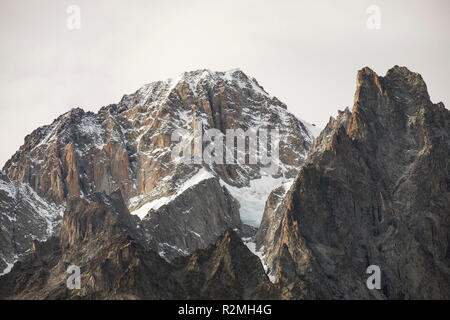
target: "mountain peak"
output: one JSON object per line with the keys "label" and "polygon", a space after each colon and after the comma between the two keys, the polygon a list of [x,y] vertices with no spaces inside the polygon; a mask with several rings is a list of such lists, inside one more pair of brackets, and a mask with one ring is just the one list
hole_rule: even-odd
{"label": "mountain peak", "polygon": [[[433,106],[427,91],[427,87],[420,74],[412,72],[406,67],[395,66],[388,71],[384,77],[378,76],[374,71],[366,67],[357,72],[357,86],[355,94],[352,116],[348,130],[349,135],[353,137],[356,135],[363,136],[367,136],[368,132],[372,131],[372,137],[376,137],[382,132],[374,132],[384,127],[384,129],[404,126],[408,119],[408,117],[422,109],[426,109]],[[374,121],[376,121],[381,125],[375,126]]]}
{"label": "mountain peak", "polygon": [[133,94],[124,96],[119,104],[121,111],[128,110],[136,102],[142,105],[148,105],[152,106],[159,105],[176,96],[181,96],[184,100],[187,96],[191,96],[195,99],[207,95],[210,90],[228,90],[236,92],[244,91],[249,95],[258,99],[270,99],[276,101],[281,104],[276,98],[269,95],[259,83],[254,78],[247,76],[239,67],[228,71],[213,71],[209,69],[201,69],[184,72],[175,77],[160,81],[152,82],[143,86]]}
{"label": "mountain peak", "polygon": [[[450,112],[429,100],[422,77],[404,67],[395,66],[382,78],[369,68],[364,68],[357,73],[357,88],[353,110],[340,113],[337,119],[332,119],[314,143],[307,160],[278,210],[273,213],[268,211],[266,217],[279,216],[268,229],[276,232],[263,253],[279,284],[288,283],[291,289],[289,297],[331,299],[447,299],[450,295],[449,287],[440,284],[449,283],[448,236],[450,223],[447,181],[449,177],[448,169]],[[381,266],[383,274],[382,290],[367,290],[365,274],[369,265]],[[413,264],[405,266],[404,259],[413,259]],[[399,267],[404,273],[398,275]]]}
{"label": "mountain peak", "polygon": [[[131,94],[125,95],[119,103],[104,107],[97,113],[85,112],[79,108],[70,110],[48,125],[36,130],[25,139],[25,143],[5,166],[5,172],[13,179],[29,183],[39,195],[60,204],[75,198],[83,198],[76,204],[82,207],[90,207],[85,202],[95,193],[111,194],[119,189],[129,212],[144,217],[142,228],[147,230],[148,241],[162,257],[169,259],[171,254],[183,254],[208,245],[228,228],[246,232],[259,225],[263,213],[265,199],[271,190],[293,178],[303,164],[315,136],[307,125],[288,112],[285,104],[265,92],[255,79],[249,77],[238,68],[223,72],[201,69],[182,73],[176,78],[150,83]],[[173,160],[172,153],[179,143],[173,140],[174,133],[184,130],[186,138],[193,139],[193,128],[199,122],[204,131],[213,130],[224,138],[228,129],[240,129],[245,132],[263,129],[276,129],[280,139],[278,155],[272,154],[271,163],[263,163],[261,156],[257,164],[239,163],[227,160],[195,163]],[[84,230],[82,224],[73,230],[77,236],[69,240],[83,239]],[[263,170],[276,163],[277,172],[268,176]],[[267,140],[267,145],[259,145],[259,154],[271,150]],[[108,216],[106,208],[98,207],[99,216]],[[215,179],[206,181],[204,172],[211,172]],[[88,226],[92,226],[93,216],[82,221]],[[202,142],[203,151],[212,144],[206,140]],[[211,199],[215,199],[211,205],[203,206]],[[246,154],[257,151],[245,149]],[[196,188],[185,189],[185,184]],[[175,235],[174,230],[183,230]],[[212,225],[204,221],[215,221]],[[244,223],[253,226],[245,228]]]}

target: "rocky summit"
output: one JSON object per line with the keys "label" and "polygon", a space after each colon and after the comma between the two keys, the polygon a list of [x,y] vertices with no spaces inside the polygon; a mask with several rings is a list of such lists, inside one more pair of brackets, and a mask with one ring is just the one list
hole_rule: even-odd
{"label": "rocky summit", "polygon": [[[253,236],[255,227],[259,226],[268,194],[275,188],[293,179],[303,164],[314,138],[314,127],[298,119],[287,111],[286,105],[266,92],[255,80],[237,69],[226,72],[217,72],[202,70],[184,73],[177,78],[151,83],[142,87],[133,94],[125,95],[119,103],[104,107],[97,113],[85,112],[81,109],[73,109],[55,120],[52,124],[39,128],[25,138],[25,143],[4,166],[4,171],[11,179],[30,185],[40,197],[61,205],[69,198],[87,196],[96,192],[111,193],[119,189],[130,211],[142,219],[142,228],[149,231],[147,237],[150,245],[162,255],[168,258],[187,254],[198,248],[204,248],[229,228],[238,230],[240,235]],[[203,131],[213,129],[224,135],[228,129],[240,129],[244,131],[262,129],[277,129],[280,136],[278,170],[270,175],[262,173],[263,164],[243,164],[190,163],[173,161],[172,153],[177,143],[171,140],[175,130],[184,129],[192,134],[198,124]],[[211,179],[206,187],[198,183],[206,179]]]}
{"label": "rocky summit", "polygon": [[[432,104],[423,77],[403,67],[394,66],[383,78],[367,67],[359,71],[353,108],[340,111],[317,136],[317,129],[288,112],[286,105],[271,95],[254,79],[237,69],[225,72],[202,70],[187,72],[175,78],[146,85],[96,113],[73,109],[46,126],[39,128],[25,138],[25,143],[4,166],[0,181],[0,299],[450,299],[450,215],[449,135],[450,113],[442,103]],[[190,147],[206,149],[217,141],[204,141],[196,145],[195,131],[212,132],[223,138],[229,129],[256,130],[278,130],[279,153],[275,171],[268,171],[264,163],[217,163],[204,160],[187,162],[173,160],[173,132],[183,130]],[[68,287],[69,269],[74,266],[80,267],[79,290]],[[371,270],[379,270],[378,279],[372,284]],[[224,146],[224,155],[231,150]]]}
{"label": "rocky summit", "polygon": [[[367,67],[359,71],[353,109],[340,112],[337,119],[332,118],[315,142],[306,162],[286,195],[275,207],[271,196],[259,231],[257,247],[264,252],[266,261],[277,282],[283,289],[283,298],[330,299],[450,299],[450,235],[449,135],[450,113],[442,103],[434,104],[430,101],[425,83],[420,75],[398,65],[381,77]],[[373,264],[381,269],[381,290],[368,290],[366,269]]]}

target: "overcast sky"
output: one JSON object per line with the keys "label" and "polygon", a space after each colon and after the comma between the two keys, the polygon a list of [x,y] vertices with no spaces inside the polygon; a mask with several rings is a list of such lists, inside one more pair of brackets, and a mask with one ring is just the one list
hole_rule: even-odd
{"label": "overcast sky", "polygon": [[[357,0],[347,1],[269,1],[253,0],[202,1],[70,0],[0,0],[0,129],[1,133],[0,168],[20,146],[25,136],[41,125],[49,124],[59,115],[75,107],[96,111],[102,106],[119,101],[123,94],[134,92],[143,84],[175,76],[185,71],[205,68],[218,71],[239,68],[256,79],[268,92],[287,104],[290,111],[303,119],[323,127],[331,115],[337,115],[337,110],[352,105],[355,86],[355,76],[358,69],[368,66],[383,76],[394,64],[403,65],[422,74],[427,84],[433,102],[443,101],[447,108],[450,102],[449,78],[450,72],[450,0],[372,1]],[[67,26],[69,5],[77,5],[81,10],[81,30],[70,30]],[[380,30],[367,28],[367,21],[370,16],[366,11],[371,4],[380,7]]]}

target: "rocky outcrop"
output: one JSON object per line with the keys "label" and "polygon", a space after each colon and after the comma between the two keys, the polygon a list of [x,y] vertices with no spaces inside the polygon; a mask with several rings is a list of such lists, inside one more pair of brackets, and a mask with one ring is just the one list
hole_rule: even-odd
{"label": "rocky outcrop", "polygon": [[202,181],[187,190],[165,205],[156,210],[151,211],[138,225],[147,237],[150,246],[163,257],[169,260],[177,256],[189,254],[191,248],[205,248],[209,243],[214,243],[218,236],[224,233],[228,229],[234,228],[244,236],[246,231],[242,226],[239,214],[239,204],[231,197],[226,188],[221,186],[217,178],[211,178]]}
{"label": "rocky outcrop", "polygon": [[190,294],[189,298],[196,299],[218,299],[222,300],[239,299],[274,299],[279,297],[278,289],[272,285],[268,278],[258,257],[250,252],[248,248],[244,245],[238,235],[231,230],[227,230],[222,236],[217,239],[216,243],[209,246],[205,249],[196,251],[190,256],[177,258],[173,262],[177,270],[177,275],[183,279],[183,285],[189,289]]}
{"label": "rocky outcrop", "polygon": [[284,206],[284,200],[286,195],[289,191],[290,185],[283,185],[272,191],[267,200],[263,217],[260,226],[257,231],[255,238],[257,252],[264,252],[266,248],[270,248],[272,244],[276,242],[279,235],[279,228],[282,218],[285,207]]}
{"label": "rocky outcrop", "polygon": [[[351,113],[347,110],[331,121],[315,142],[308,159],[280,206],[274,224],[269,227],[274,245],[263,247],[265,258],[283,291],[283,298],[360,299],[450,299],[450,256],[449,229],[450,225],[449,154],[449,135],[450,113],[442,103],[434,104],[430,101],[425,84],[420,75],[397,65],[382,78],[367,67],[358,72],[355,102]],[[366,285],[366,267],[377,264],[381,270],[381,290],[369,290]],[[268,210],[265,219],[270,219],[274,214]]]}
{"label": "rocky outcrop", "polygon": [[44,241],[56,231],[61,223],[64,206],[50,203],[38,196],[34,190],[26,184],[15,181],[11,181],[7,176],[0,172],[0,224],[1,228],[0,233],[0,274],[8,272],[16,260],[23,254],[30,249],[34,240]]}
{"label": "rocky outcrop", "polygon": [[[282,224],[283,218],[288,210],[289,202],[293,195],[292,194],[295,190],[290,183],[275,189],[269,196],[267,200],[261,224],[256,234],[256,251],[261,253],[265,256],[264,260],[268,262],[269,272],[274,273],[272,269],[273,265],[273,260],[279,253],[280,248],[273,245],[279,242],[282,228]],[[338,111],[338,115],[336,119],[331,116],[327,125],[316,139],[308,157],[308,163],[315,163],[328,146],[330,137],[335,134],[342,126],[346,126],[351,116],[351,112],[347,108],[343,111]]]}
{"label": "rocky outcrop", "polygon": [[[35,242],[32,250],[16,263],[10,273],[0,278],[0,298],[5,299],[206,299],[221,299],[225,298],[243,299],[276,297],[278,293],[266,276],[258,258],[252,254],[240,240],[236,233],[230,230],[218,239],[216,245],[211,245],[205,250],[201,250],[188,257],[179,258],[172,264],[167,262],[156,253],[146,247],[133,220],[125,206],[119,191],[108,196],[104,194],[96,194],[88,199],[73,199],[68,204],[59,234],[44,242]],[[68,290],[66,283],[69,276],[66,271],[71,264],[81,267],[81,289]]]}
{"label": "rocky outcrop", "polygon": [[[11,299],[75,299],[79,298],[106,299],[137,298],[142,288],[152,298],[173,298],[171,291],[170,281],[166,277],[166,271],[169,265],[155,253],[151,252],[145,254],[146,250],[140,242],[136,226],[124,204],[120,191],[108,196],[104,194],[95,194],[89,199],[76,198],[69,201],[64,216],[61,228],[58,234],[45,242],[36,242],[31,251],[15,264],[11,272],[0,279],[1,284],[0,297]],[[68,290],[66,283],[68,277],[67,270],[70,265],[75,265],[81,267],[81,290]],[[126,292],[121,292],[118,288],[123,283],[135,287]],[[133,280],[125,273],[134,269],[138,273]],[[143,269],[147,272],[149,279],[144,282],[141,278]],[[167,290],[154,290],[160,287]],[[154,295],[149,294],[153,291]]]}

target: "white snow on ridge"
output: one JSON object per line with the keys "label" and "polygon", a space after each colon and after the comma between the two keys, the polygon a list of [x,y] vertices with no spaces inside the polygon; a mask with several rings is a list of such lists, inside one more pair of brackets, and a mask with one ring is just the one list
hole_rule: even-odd
{"label": "white snow on ridge", "polygon": [[[129,213],[136,215],[141,219],[143,219],[147,215],[150,210],[156,210],[165,205],[169,203],[184,192],[193,186],[197,185],[199,183],[204,180],[214,177],[214,176],[211,172],[204,168],[201,168],[196,174],[183,183],[177,191],[176,194],[165,197],[162,197],[153,201],[146,203],[139,208]],[[129,200],[129,207],[137,203],[143,196],[138,196]]]}
{"label": "white snow on ridge", "polygon": [[[37,240],[43,241],[52,235],[53,235],[56,228],[60,223],[65,209],[65,204],[59,205],[47,202],[47,201],[39,196],[28,184],[15,181],[5,181],[0,178],[0,190],[6,192],[10,198],[15,199],[19,198],[25,204],[39,217],[45,221],[47,228],[44,237]],[[7,218],[11,221],[16,221],[17,218],[8,212],[1,212],[0,214],[6,215]],[[35,215],[32,219],[36,219]]]}
{"label": "white snow on ridge", "polygon": [[83,116],[81,121],[78,125],[80,132],[85,136],[90,138],[93,142],[93,146],[98,149],[102,150],[105,144],[103,140],[102,133],[103,135],[104,130],[100,124],[96,120],[94,116],[87,114]]}
{"label": "white snow on ridge", "polygon": [[[139,104],[144,105],[151,99],[150,105],[157,105],[167,99],[171,93],[177,86],[181,82],[186,82],[195,98],[199,95],[197,88],[199,84],[205,81],[206,82],[214,83],[220,80],[235,84],[242,89],[246,88],[253,91],[258,94],[271,98],[273,98],[259,86],[252,77],[237,68],[222,72],[218,71],[213,71],[208,69],[191,71],[182,73],[174,77],[169,78],[163,81],[160,81],[149,83],[141,87],[137,92],[140,95]],[[239,75],[244,74],[249,79],[240,79]]]}
{"label": "white snow on ridge", "polygon": [[[169,244],[167,243],[161,243],[160,242],[159,247],[167,247],[175,251],[177,251],[181,253],[181,254],[185,256],[189,254],[190,253],[177,247]],[[162,250],[163,256],[165,256],[165,254],[164,250]],[[161,251],[160,254],[161,256]]]}
{"label": "white snow on ridge", "polygon": [[13,184],[12,183],[8,183],[5,181],[1,179],[0,180],[0,190],[6,192],[8,196],[9,197],[14,199],[16,197],[17,191]]}
{"label": "white snow on ridge", "polygon": [[[137,215],[141,220],[147,215],[150,210],[156,210],[162,206],[168,203],[172,200],[171,197],[162,197],[160,198],[150,202],[146,203],[139,208],[135,210],[130,212],[132,215]],[[134,199],[133,197],[131,200],[130,198],[130,204]]]}
{"label": "white snow on ridge", "polygon": [[34,208],[39,217],[43,218],[47,225],[46,235],[41,239],[37,239],[41,241],[45,241],[49,237],[54,234],[55,229],[61,222],[60,217],[63,217],[65,209],[65,203],[61,205],[57,205],[52,203],[49,203],[38,195],[29,185],[20,183],[19,186],[19,191],[22,196],[22,201],[26,202],[30,208]]}
{"label": "white snow on ridge", "polygon": [[[39,237],[34,234],[24,235],[34,240],[44,241],[54,234],[56,229],[61,223],[65,208],[65,204],[58,205],[48,202],[37,194],[27,183],[23,183],[16,181],[9,181],[0,179],[0,191],[3,191],[17,203],[20,199],[21,206],[25,206],[30,213],[29,220],[25,223],[34,224],[39,228],[44,227]],[[0,272],[0,276],[8,274],[12,269],[14,265],[22,254],[18,255],[16,255],[7,257],[9,258],[2,257],[7,266],[4,270]],[[4,215],[11,221],[17,221],[17,217],[15,212],[12,210],[5,210],[4,212],[0,212],[0,215]]]}
{"label": "white snow on ridge", "polygon": [[60,122],[56,122],[52,124],[46,127],[46,128],[48,131],[48,132],[44,138],[34,147],[33,146],[33,150],[39,148],[40,146],[49,144],[49,143],[54,141],[56,138],[57,132],[60,126]]}
{"label": "white snow on ridge", "polygon": [[252,90],[257,93],[264,96],[272,98],[268,93],[263,90],[260,86],[256,84],[252,77],[247,74],[246,75],[248,78],[248,82],[245,82],[237,78],[234,74],[236,73],[240,73],[245,74],[241,69],[237,68],[224,72],[224,79],[229,82],[233,83],[234,81],[237,83],[240,88],[248,88],[246,84],[250,84]]}
{"label": "white snow on ridge", "polygon": [[323,129],[323,128],[318,127],[315,125],[309,123],[303,120],[298,118],[306,127],[313,137],[313,139],[317,138],[320,134]]}

